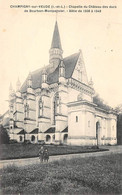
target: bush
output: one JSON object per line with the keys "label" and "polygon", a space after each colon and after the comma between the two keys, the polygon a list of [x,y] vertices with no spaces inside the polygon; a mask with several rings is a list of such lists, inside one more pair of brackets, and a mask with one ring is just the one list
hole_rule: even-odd
{"label": "bush", "polygon": [[31,141],[30,140],[26,140],[22,143],[27,144],[31,144]]}
{"label": "bush", "polygon": [[0,144],[8,144],[10,139],[7,131],[1,124],[0,126]]}
{"label": "bush", "polygon": [[18,143],[17,140],[12,139],[8,141],[10,142],[8,143],[13,144]]}

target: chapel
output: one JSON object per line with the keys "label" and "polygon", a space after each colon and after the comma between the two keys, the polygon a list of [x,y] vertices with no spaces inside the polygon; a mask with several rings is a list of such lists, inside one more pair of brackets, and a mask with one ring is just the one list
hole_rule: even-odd
{"label": "chapel", "polygon": [[10,84],[9,91],[9,134],[11,139],[20,142],[29,141],[32,143],[61,144],[76,145],[102,145],[109,144],[113,145],[117,143],[116,134],[116,126],[117,118],[116,113],[112,110],[106,110],[101,108],[93,102],[94,93],[95,93],[92,80],[88,81],[86,70],[81,50],[69,56],[64,58],[57,20],[55,23],[51,46],[49,52],[49,64],[39,69],[29,73],[25,82],[21,85],[18,79],[16,90],[15,92]]}

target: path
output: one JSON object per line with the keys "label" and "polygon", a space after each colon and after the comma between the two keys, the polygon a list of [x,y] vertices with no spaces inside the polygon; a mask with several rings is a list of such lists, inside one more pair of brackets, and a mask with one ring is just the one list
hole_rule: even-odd
{"label": "path", "polygon": [[[81,157],[79,158],[90,157],[90,156],[94,157],[106,155],[108,155],[112,153],[122,153],[122,146],[103,146],[100,148],[107,148],[110,150],[108,151],[98,152],[86,153],[72,154],[64,155],[50,156],[49,162],[50,162],[63,159],[69,159],[67,160],[74,158]],[[9,165],[22,166],[37,164],[41,163],[40,162],[38,157],[34,158],[29,158],[21,159],[5,160],[0,160],[0,168],[1,168],[5,167]]]}

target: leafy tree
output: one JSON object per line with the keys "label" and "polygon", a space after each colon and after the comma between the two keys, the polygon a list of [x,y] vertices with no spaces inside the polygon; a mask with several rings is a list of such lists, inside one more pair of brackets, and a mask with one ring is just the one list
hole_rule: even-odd
{"label": "leafy tree", "polygon": [[120,145],[122,145],[122,104],[121,104],[119,105],[118,105],[115,109],[118,114],[117,119],[117,143]]}
{"label": "leafy tree", "polygon": [[0,126],[0,144],[8,144],[10,139],[7,131],[1,124]]}
{"label": "leafy tree", "polygon": [[104,100],[100,98],[100,97],[97,93],[93,98],[93,103],[94,103],[99,107],[102,109],[107,110],[105,111],[110,111],[112,108],[105,103],[104,104]]}
{"label": "leafy tree", "polygon": [[122,104],[118,105],[115,109],[118,114],[122,114]]}

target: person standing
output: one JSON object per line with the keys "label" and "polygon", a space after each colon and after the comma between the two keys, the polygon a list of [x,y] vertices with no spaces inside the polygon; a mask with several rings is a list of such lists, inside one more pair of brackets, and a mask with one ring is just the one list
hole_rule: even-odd
{"label": "person standing", "polygon": [[42,145],[39,151],[39,158],[42,163],[43,161],[44,151],[44,147]]}

